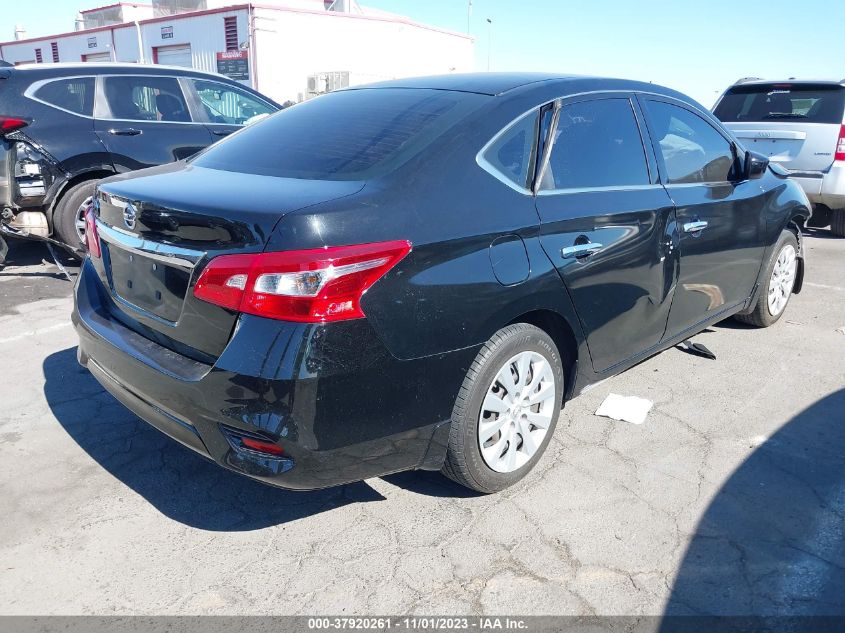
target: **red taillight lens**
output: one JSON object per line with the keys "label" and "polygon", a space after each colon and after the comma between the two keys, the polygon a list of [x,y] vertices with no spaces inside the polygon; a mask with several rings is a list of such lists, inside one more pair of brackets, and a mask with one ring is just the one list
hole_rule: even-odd
{"label": "red taillight lens", "polygon": [[195,285],[194,293],[197,298],[233,310],[276,319],[301,322],[326,322],[365,317],[360,305],[363,294],[380,278],[410,252],[411,244],[407,241],[386,242],[305,250],[243,255],[220,256],[212,260],[206,267]]}
{"label": "red taillight lens", "polygon": [[12,132],[22,128],[28,125],[28,121],[22,118],[0,115],[0,134],[3,134]]}
{"label": "red taillight lens", "polygon": [[101,258],[101,251],[98,233],[96,226],[96,217],[94,211],[93,206],[89,206],[85,213],[85,223],[86,227],[85,234],[86,243],[88,251],[91,257],[97,258]]}
{"label": "red taillight lens", "polygon": [[835,156],[834,160],[841,161],[845,161],[845,125],[842,125],[840,129],[840,133],[838,138]]}

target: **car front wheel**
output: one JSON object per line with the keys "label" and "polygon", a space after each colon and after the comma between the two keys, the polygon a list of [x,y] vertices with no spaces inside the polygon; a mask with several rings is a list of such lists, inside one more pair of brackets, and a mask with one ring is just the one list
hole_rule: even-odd
{"label": "car front wheel", "polygon": [[562,364],[556,344],[544,331],[532,325],[521,323],[500,329],[483,347],[469,369],[454,406],[448,449],[443,473],[454,481],[479,492],[488,493],[499,491],[519,481],[536,465],[549,443],[561,409],[564,383]]}
{"label": "car front wheel", "polygon": [[791,230],[784,230],[773,252],[774,253],[767,270],[767,283],[760,293],[756,303],[750,313],[734,315],[737,320],[759,327],[767,327],[777,322],[784,313],[792,293],[798,270],[798,253],[799,247],[796,235]]}

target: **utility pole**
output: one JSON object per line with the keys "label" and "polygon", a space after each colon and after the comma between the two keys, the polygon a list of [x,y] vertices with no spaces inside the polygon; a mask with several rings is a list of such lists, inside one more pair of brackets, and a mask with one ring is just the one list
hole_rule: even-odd
{"label": "utility pole", "polygon": [[472,10],[472,0],[468,0],[467,24],[467,34],[469,35],[470,31],[470,27]]}
{"label": "utility pole", "polygon": [[485,20],[488,24],[488,50],[487,71],[489,72],[491,69],[492,40],[492,21],[489,17]]}

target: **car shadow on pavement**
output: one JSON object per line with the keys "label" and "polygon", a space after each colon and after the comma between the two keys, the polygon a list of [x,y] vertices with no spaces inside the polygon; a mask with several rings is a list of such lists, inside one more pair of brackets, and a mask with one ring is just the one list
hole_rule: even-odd
{"label": "car shadow on pavement", "polygon": [[484,494],[474,491],[451,480],[438,472],[417,470],[418,471],[407,471],[390,474],[381,478],[387,482],[413,493],[434,497],[459,498],[470,498],[484,496]]}
{"label": "car shadow on pavement", "polygon": [[[7,239],[9,251],[4,263],[0,268],[0,276],[15,277],[45,277],[66,279],[63,273],[56,267],[51,254],[45,243],[18,239]],[[59,261],[73,274],[80,263],[60,248],[54,248]],[[17,270],[18,267],[39,265],[46,261],[54,270],[39,272],[21,272]]]}
{"label": "car shadow on pavement", "polygon": [[189,526],[212,531],[249,531],[282,524],[353,503],[383,500],[383,496],[363,482],[312,492],[287,491],[269,486],[228,471],[177,443],[138,418],[105,391],[87,370],[77,364],[75,347],[49,355],[43,363],[45,381],[44,392],[51,411],[70,437],[103,468],[146,500],[167,517]]}
{"label": "car shadow on pavement", "polygon": [[829,227],[823,228],[816,228],[808,227],[804,229],[804,234],[807,236],[821,239],[825,239],[840,240],[844,238],[833,234]]}
{"label": "car shadow on pavement", "polygon": [[[792,419],[755,450],[731,476],[714,497],[700,521],[681,564],[665,610],[665,615],[845,616],[845,388],[824,397]],[[805,621],[794,630],[811,630],[819,622]],[[677,621],[665,619],[663,630],[672,630]]]}

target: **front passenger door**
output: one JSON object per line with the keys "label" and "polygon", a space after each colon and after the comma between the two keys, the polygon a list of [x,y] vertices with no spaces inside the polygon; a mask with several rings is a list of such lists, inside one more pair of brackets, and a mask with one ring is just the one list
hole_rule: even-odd
{"label": "front passenger door", "polygon": [[213,142],[213,137],[202,123],[193,122],[180,83],[176,77],[145,75],[111,75],[100,78],[100,97],[95,109],[95,131],[111,155],[115,169],[119,172],[135,170],[188,158]]}
{"label": "front passenger door", "polygon": [[758,181],[738,181],[738,160],[733,143],[704,118],[684,105],[662,97],[640,97],[644,105],[654,148],[661,166],[661,179],[675,204],[680,238],[680,272],[666,334],[666,339],[694,329],[700,324],[743,303],[750,295],[761,265],[763,231],[765,219],[760,211],[763,192]]}
{"label": "front passenger door", "polygon": [[631,96],[616,96],[564,101],[559,112],[549,162],[539,177],[540,187],[535,203],[541,219],[541,244],[560,274],[570,294],[585,333],[594,369],[600,373],[655,347],[664,335],[677,270],[673,206],[664,188],[658,184],[655,159],[643,143],[642,123]]}

